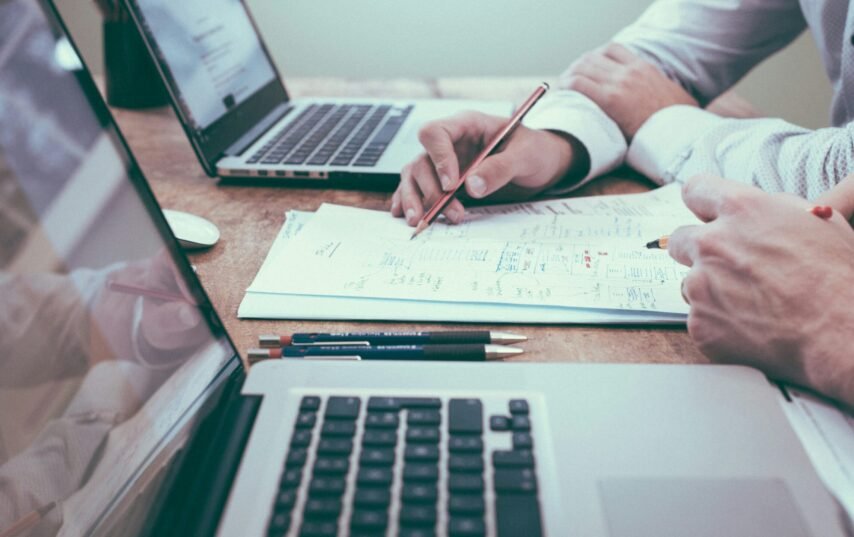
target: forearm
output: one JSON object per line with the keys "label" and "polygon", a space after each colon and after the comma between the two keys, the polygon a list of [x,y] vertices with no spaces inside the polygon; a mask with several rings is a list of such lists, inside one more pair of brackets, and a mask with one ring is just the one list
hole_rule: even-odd
{"label": "forearm", "polygon": [[726,119],[696,108],[684,107],[671,107],[654,114],[638,132],[629,149],[627,159],[629,165],[659,183],[682,182],[699,173],[712,173],[755,186],[769,192],[787,192],[811,199],[833,187],[854,169],[854,125],[811,131],[777,119]]}
{"label": "forearm", "polygon": [[613,39],[656,66],[671,79],[679,83],[703,106],[728,89],[758,63],[787,45],[803,31],[806,25],[797,0],[765,0],[760,2],[744,0],[658,0],[650,6],[637,21],[620,32]]}

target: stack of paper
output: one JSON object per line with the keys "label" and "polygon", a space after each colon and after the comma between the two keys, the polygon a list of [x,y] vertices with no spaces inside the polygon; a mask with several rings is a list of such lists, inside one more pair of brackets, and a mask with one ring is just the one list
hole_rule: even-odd
{"label": "stack of paper", "polygon": [[683,206],[676,185],[643,194],[566,199],[471,209],[464,224],[450,225],[439,222],[411,241],[412,228],[386,212],[325,204],[315,213],[289,212],[284,226],[239,308],[240,318],[442,321],[529,323],[683,323],[688,309],[680,294],[680,284],[688,269],[673,262],[665,251],[645,249],[645,243],[698,220]]}

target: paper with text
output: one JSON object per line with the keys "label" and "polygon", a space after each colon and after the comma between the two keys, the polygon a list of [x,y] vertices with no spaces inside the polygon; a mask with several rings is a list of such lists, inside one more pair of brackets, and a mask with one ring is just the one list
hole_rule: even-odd
{"label": "paper with text", "polygon": [[666,252],[642,249],[644,243],[691,221],[686,217],[539,215],[517,212],[501,214],[473,214],[464,224],[453,226],[437,223],[411,242],[411,227],[385,213],[325,204],[283,248],[271,253],[270,265],[276,269],[260,271],[249,292],[453,302],[634,310],[683,314],[688,311],[678,287],[687,270],[671,260]]}

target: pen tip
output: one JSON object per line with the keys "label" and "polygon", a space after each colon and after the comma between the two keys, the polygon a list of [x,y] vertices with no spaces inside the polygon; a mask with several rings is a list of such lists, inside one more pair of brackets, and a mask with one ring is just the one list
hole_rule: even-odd
{"label": "pen tip", "polygon": [[654,249],[659,247],[658,240],[654,240],[647,243],[646,246],[647,249]]}
{"label": "pen tip", "polygon": [[413,233],[410,238],[410,240],[411,240],[418,236],[427,226],[423,220],[418,224],[418,225]]}

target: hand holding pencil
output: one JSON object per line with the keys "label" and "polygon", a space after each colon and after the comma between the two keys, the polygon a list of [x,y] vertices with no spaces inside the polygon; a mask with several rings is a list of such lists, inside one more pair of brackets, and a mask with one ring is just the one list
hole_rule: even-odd
{"label": "hand holding pencil", "polygon": [[[510,139],[499,146],[497,151],[488,152],[490,144],[508,125],[508,118],[470,112],[426,124],[419,133],[419,138],[426,151],[401,171],[401,181],[391,200],[391,211],[394,216],[404,217],[409,225],[416,226],[425,215],[425,211],[442,198],[446,191],[463,190],[471,199],[480,199],[497,193],[518,199],[531,196],[551,186],[561,179],[570,180],[583,177],[588,169],[586,150],[571,136],[544,130],[532,129],[518,123]],[[456,196],[451,196],[442,213],[450,223],[460,223],[465,215],[463,205]],[[471,166],[485,150],[486,154],[476,166]]]}

